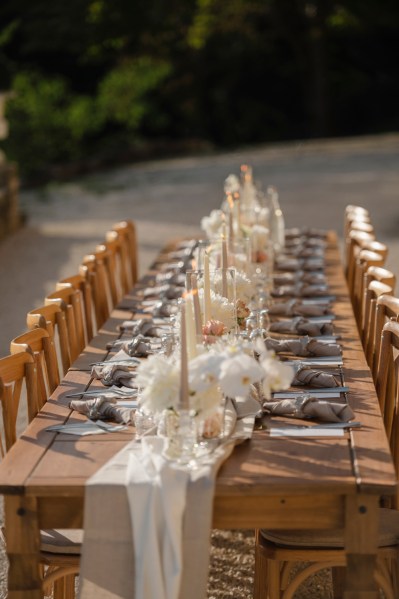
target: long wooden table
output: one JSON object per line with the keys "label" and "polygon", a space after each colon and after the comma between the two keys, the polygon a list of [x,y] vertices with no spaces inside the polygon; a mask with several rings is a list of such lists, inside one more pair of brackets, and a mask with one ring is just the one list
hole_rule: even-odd
{"label": "long wooden table", "polygon": [[[327,275],[332,292],[337,296],[334,308],[337,318],[334,323],[336,332],[342,336],[345,382],[350,388],[348,400],[362,426],[349,432],[341,439],[271,438],[265,429],[255,431],[252,440],[238,447],[221,469],[217,479],[214,502],[213,527],[223,529],[286,528],[311,529],[345,528],[345,545],[347,556],[346,599],[378,598],[372,575],[376,556],[378,529],[378,508],[380,496],[395,494],[397,481],[370,372],[366,364],[349,299],[336,241],[332,234],[327,255],[328,261]],[[5,496],[7,551],[10,562],[9,575],[9,599],[41,598],[41,585],[39,563],[39,530],[49,528],[82,528],[85,484],[89,477],[132,438],[133,429],[110,435],[79,437],[45,432],[49,425],[77,420],[81,417],[68,408],[67,394],[98,385],[90,377],[90,363],[106,357],[105,343],[118,337],[117,327],[122,321],[134,316],[133,293],[125,298],[73,366],[37,417],[32,422],[0,465],[0,490]]]}

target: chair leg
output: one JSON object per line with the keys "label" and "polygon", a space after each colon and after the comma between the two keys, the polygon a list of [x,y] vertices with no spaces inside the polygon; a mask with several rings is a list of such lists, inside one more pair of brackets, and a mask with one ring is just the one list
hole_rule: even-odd
{"label": "chair leg", "polygon": [[279,561],[275,560],[268,560],[268,577],[267,581],[268,591],[268,599],[281,599],[281,580],[280,582],[281,565]]}
{"label": "chair leg", "polygon": [[65,578],[61,577],[54,582],[53,587],[53,599],[65,599]]}
{"label": "chair leg", "polygon": [[345,567],[337,566],[332,568],[332,573],[333,595],[334,599],[342,599],[344,593],[345,581]]}
{"label": "chair leg", "polygon": [[268,571],[268,561],[261,547],[257,541],[255,544],[255,561],[254,584],[254,590],[253,599],[267,599]]}
{"label": "chair leg", "polygon": [[65,599],[74,599],[75,595],[75,576],[76,575],[72,574],[65,577]]}

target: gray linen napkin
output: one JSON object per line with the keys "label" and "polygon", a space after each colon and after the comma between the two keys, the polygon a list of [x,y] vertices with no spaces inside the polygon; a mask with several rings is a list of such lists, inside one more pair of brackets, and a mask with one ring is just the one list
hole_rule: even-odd
{"label": "gray linen napkin", "polygon": [[161,284],[167,284],[179,287],[184,287],[186,282],[186,275],[183,273],[157,273],[157,282]]}
{"label": "gray linen napkin", "polygon": [[272,415],[291,416],[297,418],[314,418],[326,422],[348,422],[354,418],[354,414],[349,405],[317,399],[309,395],[277,401],[265,401],[263,405],[264,412]]}
{"label": "gray linen napkin", "polygon": [[182,287],[177,287],[173,285],[166,284],[161,286],[155,287],[146,288],[144,291],[144,298],[156,297],[160,297],[166,299],[176,299],[180,298],[183,292],[184,288]]}
{"label": "gray linen napkin", "polygon": [[282,256],[276,259],[276,270],[294,271],[299,270],[314,271],[323,270],[325,265],[323,258],[294,258],[287,256]]}
{"label": "gray linen napkin", "polygon": [[314,285],[326,284],[326,276],[322,273],[315,273],[300,271],[294,273],[290,272],[278,274],[278,273],[273,276],[274,285],[278,286],[289,285],[293,285],[299,283],[304,283]]}
{"label": "gray linen napkin", "polygon": [[173,315],[177,314],[179,309],[177,304],[165,300],[158,303],[150,309],[154,317],[161,317],[168,318]]}
{"label": "gray linen napkin", "polygon": [[328,388],[336,387],[340,386],[340,383],[334,375],[319,370],[315,370],[302,364],[300,364],[291,383],[291,386],[305,386],[317,388],[327,387]]}
{"label": "gray linen napkin", "polygon": [[154,353],[150,343],[148,343],[142,335],[139,335],[132,340],[133,341],[126,342],[122,344],[122,350],[127,356],[134,357],[146,357],[151,354]]}
{"label": "gray linen napkin", "polygon": [[341,355],[341,347],[337,344],[329,344],[320,342],[315,339],[309,339],[308,336],[300,339],[282,340],[277,340],[270,338],[265,339],[266,349],[275,351],[277,353],[291,353],[297,356],[305,357],[328,356],[336,356]]}
{"label": "gray linen napkin", "polygon": [[164,334],[164,330],[160,327],[156,325],[152,319],[140,319],[138,320],[128,320],[119,325],[119,329],[124,332],[130,332],[134,336],[142,335],[148,337],[160,337]]}
{"label": "gray linen napkin", "polygon": [[136,386],[134,382],[135,377],[135,373],[130,370],[128,366],[121,364],[111,364],[107,365],[96,365],[92,367],[91,375],[95,378],[100,380],[106,386],[116,385],[119,386],[125,386],[131,388],[135,388]]}
{"label": "gray linen napkin", "polygon": [[321,316],[331,314],[331,306],[328,304],[305,304],[297,300],[294,299],[283,302],[277,302],[271,305],[268,311],[269,315],[290,316],[305,316],[303,317]]}
{"label": "gray linen napkin", "polygon": [[118,423],[122,423],[127,424],[133,422],[134,409],[125,407],[118,406],[117,400],[113,398],[102,396],[85,400],[72,400],[69,404],[70,408],[86,416],[91,420],[104,420],[102,419],[112,420]]}
{"label": "gray linen napkin", "polygon": [[271,293],[272,297],[281,297],[285,296],[294,297],[322,297],[328,295],[329,291],[329,287],[324,284],[307,284],[297,283],[293,285],[282,285],[274,288]]}
{"label": "gray linen napkin", "polygon": [[287,334],[293,334],[306,335],[313,337],[323,335],[333,335],[333,327],[331,323],[319,323],[310,321],[302,317],[293,318],[295,319],[271,323],[269,331]]}

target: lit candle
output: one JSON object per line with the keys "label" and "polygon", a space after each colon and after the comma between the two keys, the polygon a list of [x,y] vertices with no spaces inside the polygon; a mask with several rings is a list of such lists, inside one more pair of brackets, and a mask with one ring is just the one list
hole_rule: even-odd
{"label": "lit candle", "polygon": [[196,332],[196,336],[202,336],[202,325],[200,305],[198,291],[198,285],[197,278],[196,274],[191,274],[191,286],[193,299],[194,309],[195,328]]}
{"label": "lit candle", "polygon": [[186,329],[186,313],[185,304],[182,302],[181,309],[180,338],[181,353],[180,388],[179,405],[180,409],[189,409],[189,397],[188,374],[187,340]]}
{"label": "lit candle", "polygon": [[193,303],[193,298],[191,294],[186,294],[185,299],[185,320],[186,338],[188,358],[190,360],[196,357],[196,334]]}
{"label": "lit candle", "polygon": [[222,295],[227,298],[228,297],[227,276],[227,264],[228,266],[227,247],[226,240],[224,237],[222,240]]}
{"label": "lit candle", "polygon": [[204,257],[204,325],[211,319],[211,296],[210,281],[209,260],[209,256],[207,252],[205,252]]}

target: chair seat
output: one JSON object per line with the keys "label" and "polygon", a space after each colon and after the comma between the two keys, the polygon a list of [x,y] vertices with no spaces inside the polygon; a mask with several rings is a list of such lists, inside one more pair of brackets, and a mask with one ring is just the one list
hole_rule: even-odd
{"label": "chair seat", "polygon": [[80,555],[83,538],[83,529],[50,529],[48,530],[41,530],[41,552],[73,555]]}
{"label": "chair seat", "polygon": [[[344,548],[344,533],[343,529],[320,530],[275,530],[271,531],[262,529],[261,532],[262,537],[267,541],[271,542],[280,547],[321,548]],[[399,543],[399,511],[391,509],[381,508],[380,511],[379,540],[379,547],[393,546]]]}

